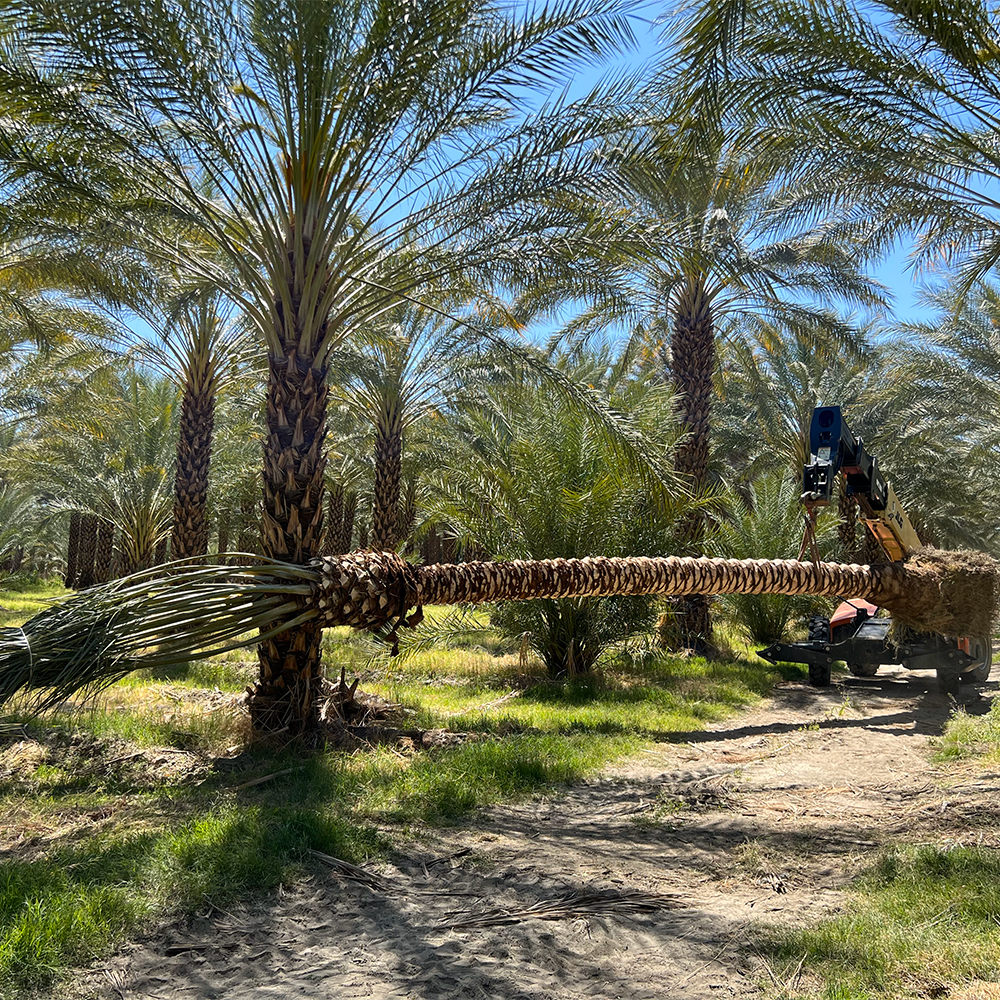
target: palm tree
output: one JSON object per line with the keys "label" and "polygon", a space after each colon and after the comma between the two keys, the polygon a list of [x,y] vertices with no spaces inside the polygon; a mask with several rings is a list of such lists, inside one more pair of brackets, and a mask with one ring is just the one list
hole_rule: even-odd
{"label": "palm tree", "polygon": [[81,514],[81,534],[77,557],[76,587],[88,587],[106,572],[106,563],[98,565],[99,552],[106,562],[110,526],[119,542],[119,558],[124,574],[156,565],[158,549],[170,536],[172,483],[169,471],[173,454],[176,417],[176,389],[167,379],[154,380],[127,369],[105,385],[87,410],[48,412],[25,437],[9,450],[4,460],[39,491],[51,497],[50,509]]}
{"label": "palm tree", "polygon": [[683,77],[685,68],[699,67],[698,85],[688,87],[687,108],[692,117],[726,102],[750,141],[793,165],[801,181],[794,195],[801,217],[825,217],[830,230],[854,239],[866,254],[885,252],[901,239],[911,243],[914,264],[934,268],[943,261],[958,269],[965,293],[1000,263],[1000,202],[994,193],[1000,170],[995,141],[1000,128],[1000,78],[996,56],[1000,49],[1000,31],[993,9],[978,0],[869,4],[805,0],[748,6],[740,0],[705,0],[679,14],[672,25],[678,51],[668,70]]}
{"label": "palm tree", "polygon": [[[176,383],[182,394],[174,474],[174,501],[170,550],[173,559],[201,556],[208,552],[209,526],[207,498],[216,408],[219,394],[253,378],[241,356],[247,355],[247,328],[216,290],[199,289],[176,295],[155,340],[142,346],[143,358]],[[149,303],[144,310],[148,318],[153,318]]]}
{"label": "palm tree", "polygon": [[[262,0],[231,3],[185,0],[150,15],[147,6],[80,0],[54,5],[39,1],[10,6],[3,15],[20,48],[4,55],[0,84],[45,105],[49,131],[80,154],[54,161],[38,138],[43,116],[17,121],[5,131],[9,184],[44,177],[53,195],[86,187],[92,161],[115,164],[98,174],[103,196],[115,177],[118,191],[187,223],[225,264],[188,255],[186,241],[163,237],[145,215],[135,218],[145,241],[184,275],[223,287],[255,329],[268,354],[263,526],[265,553],[301,564],[319,554],[322,538],[327,365],[335,347],[394,304],[459,275],[484,287],[528,278],[548,256],[546,235],[558,232],[562,246],[572,246],[581,208],[598,188],[602,172],[589,117],[620,104],[621,88],[614,81],[568,108],[560,103],[525,112],[527,95],[571,74],[575,61],[600,59],[632,40],[631,26],[615,0],[584,6],[573,0],[559,0],[522,18],[486,2],[460,5],[450,0],[393,0],[376,8],[338,0]],[[300,731],[314,723],[320,629],[312,622],[263,643],[251,715],[259,729]],[[194,182],[192,168],[211,182],[212,198]]]}
{"label": "palm tree", "polygon": [[418,422],[445,410],[460,392],[472,392],[477,376],[495,372],[500,358],[475,345],[474,335],[464,322],[452,320],[434,311],[403,303],[381,316],[377,324],[360,332],[352,345],[338,354],[337,363],[343,372],[340,391],[355,414],[362,414],[371,422],[374,432],[371,547],[378,551],[393,550],[408,538],[412,525],[401,501],[406,438]]}
{"label": "palm tree", "polygon": [[[674,220],[673,237],[639,274],[637,330],[661,359],[678,399],[682,436],[674,453],[674,469],[688,478],[697,494],[708,486],[717,338],[765,326],[782,335],[810,336],[815,343],[834,341],[856,350],[861,341],[855,329],[833,310],[839,304],[876,310],[884,305],[881,289],[863,274],[846,244],[832,241],[821,228],[794,230],[780,211],[784,198],[784,165],[753,152],[744,151],[718,123],[705,120],[685,128],[653,131],[635,157],[618,165],[631,188],[636,211],[650,218]],[[678,620],[680,644],[706,650],[710,634],[707,599],[686,598]],[[705,523],[699,514],[690,520],[683,545],[690,552],[700,551]]]}
{"label": "palm tree", "polygon": [[[25,707],[38,711],[54,705],[85,686],[96,691],[136,669],[172,666],[249,644],[246,633],[254,628],[289,630],[289,621],[311,620],[325,627],[344,625],[367,629],[395,644],[399,627],[418,623],[422,604],[453,604],[699,593],[732,593],[840,596],[876,599],[907,627],[956,635],[987,634],[997,612],[998,562],[982,556],[923,552],[906,567],[895,564],[867,567],[793,561],[697,559],[673,557],[555,559],[414,567],[394,553],[359,553],[320,559],[308,567],[274,561],[239,569],[234,580],[227,566],[190,567],[175,574],[143,574],[45,610],[19,628],[0,631],[0,705],[21,691],[35,699]],[[210,599],[192,602],[193,585]]]}

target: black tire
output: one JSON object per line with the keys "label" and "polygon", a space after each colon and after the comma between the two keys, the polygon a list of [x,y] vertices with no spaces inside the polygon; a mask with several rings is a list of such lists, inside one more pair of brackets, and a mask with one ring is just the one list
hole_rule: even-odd
{"label": "black tire", "polygon": [[989,637],[976,637],[970,638],[970,653],[978,658],[979,662],[960,676],[962,681],[973,683],[985,683],[989,678],[992,665],[992,644]]}
{"label": "black tire", "polygon": [[938,689],[943,694],[957,696],[959,692],[962,679],[962,675],[958,668],[952,665],[940,666],[936,669]]}
{"label": "black tire", "polygon": [[857,621],[853,620],[852,621],[843,623],[836,626],[831,629],[831,638],[833,643],[838,643],[853,637],[857,630],[858,626]]}
{"label": "black tire", "polygon": [[853,675],[859,677],[874,677],[877,673],[879,668],[879,664],[847,663],[848,668]]}
{"label": "black tire", "polygon": [[820,616],[813,616],[808,621],[808,641],[815,641],[830,642],[830,621],[828,617]]}
{"label": "black tire", "polygon": [[832,675],[832,664],[828,663],[823,665],[810,664],[808,670],[809,684],[814,687],[825,687],[830,686]]}

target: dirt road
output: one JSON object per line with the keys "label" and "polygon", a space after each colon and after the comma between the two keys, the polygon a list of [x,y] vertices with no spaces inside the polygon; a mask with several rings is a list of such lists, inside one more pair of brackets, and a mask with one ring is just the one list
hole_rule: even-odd
{"label": "dirt road", "polygon": [[[747,928],[757,921],[800,921],[832,912],[844,903],[844,888],[877,846],[900,839],[997,844],[1000,815],[1000,774],[931,764],[929,739],[940,734],[954,704],[935,690],[933,677],[889,671],[872,679],[849,678],[825,691],[786,685],[762,708],[707,731],[682,734],[596,779],[551,797],[490,810],[466,824],[408,842],[403,852],[369,876],[321,863],[307,883],[258,907],[235,910],[174,928],[104,963],[80,983],[80,995],[107,997],[178,997],[445,998],[720,998],[757,996],[759,979],[771,974],[748,949]],[[995,681],[963,698],[970,714],[987,711],[999,685]]]}

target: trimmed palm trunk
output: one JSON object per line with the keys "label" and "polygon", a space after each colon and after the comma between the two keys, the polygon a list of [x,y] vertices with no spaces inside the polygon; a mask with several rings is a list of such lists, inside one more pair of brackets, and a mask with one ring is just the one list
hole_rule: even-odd
{"label": "trimmed palm trunk", "polygon": [[838,495],[838,537],[841,560],[850,563],[855,561],[857,554],[857,515],[858,507],[856,497],[848,493],[843,477],[840,477],[840,485]]}
{"label": "trimmed palm trunk", "polygon": [[67,549],[67,563],[64,581],[66,588],[75,589],[78,573],[78,559],[82,521],[83,515],[78,511],[72,511],[69,519]]}
{"label": "trimmed palm trunk", "polygon": [[[702,494],[707,478],[714,371],[716,357],[711,297],[703,274],[695,273],[684,278],[675,298],[675,312],[671,345],[673,383],[679,398],[680,428],[684,436],[674,452],[674,468],[688,478],[694,495]],[[709,650],[711,630],[709,599],[706,595],[696,594],[678,599],[674,608],[672,644],[704,653]],[[680,541],[685,552],[700,552],[704,533],[704,513],[696,512],[683,522]]]}
{"label": "trimmed palm trunk", "polygon": [[[324,484],[327,390],[324,371],[313,366],[312,358],[300,357],[293,343],[289,342],[285,356],[270,356],[266,413],[267,435],[264,448],[262,532],[263,554],[267,557],[301,565],[320,555],[323,540]],[[298,734],[315,727],[318,721],[317,696],[321,679],[320,650],[321,626],[309,621],[261,643],[258,649],[260,675],[249,702],[252,724],[255,731]]]}
{"label": "trimmed palm trunk", "polygon": [[399,398],[383,399],[383,408],[376,424],[374,457],[375,461],[373,492],[372,541],[373,550],[390,551],[395,548],[399,539],[399,511],[403,438],[402,407]]}
{"label": "trimmed palm trunk", "polygon": [[334,481],[329,488],[327,518],[326,520],[323,551],[325,555],[332,555],[341,554],[347,550],[339,547],[341,538],[344,512],[345,490],[343,484]]}
{"label": "trimmed palm trunk", "polygon": [[84,514],[81,521],[80,538],[78,553],[77,589],[85,589],[91,587],[95,581],[94,575],[98,524],[98,518],[94,515]]}
{"label": "trimmed palm trunk", "polygon": [[[648,594],[679,595],[694,593],[807,594],[868,599],[885,608],[906,627],[949,635],[987,635],[1000,606],[1000,563],[981,553],[922,549],[906,562],[867,566],[776,560],[737,560],[673,557],[560,559],[414,567],[396,553],[362,552],[320,559],[309,565],[271,563],[230,571],[229,567],[199,566],[168,574],[149,573],[126,584],[99,589],[44,610],[17,629],[0,634],[0,705],[19,692],[36,690],[28,710],[42,711],[84,687],[102,688],[136,669],[169,667],[243,644],[248,630],[285,626],[287,635],[299,635],[304,621],[316,629],[345,625],[374,631],[394,643],[398,628],[419,623],[423,605]],[[192,589],[210,593],[209,600],[192,600]]]}
{"label": "trimmed palm trunk", "polygon": [[95,558],[95,569],[94,574],[96,583],[104,583],[110,581],[112,574],[114,551],[115,527],[113,522],[103,517],[99,522]]}
{"label": "trimmed palm trunk", "polygon": [[202,556],[208,552],[209,528],[207,513],[207,494],[214,424],[215,395],[213,374],[210,358],[206,358],[189,373],[183,395],[176,458],[171,554],[174,559]]}

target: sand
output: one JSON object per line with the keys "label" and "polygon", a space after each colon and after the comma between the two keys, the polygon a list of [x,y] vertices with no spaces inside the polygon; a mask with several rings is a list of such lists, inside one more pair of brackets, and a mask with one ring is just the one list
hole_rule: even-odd
{"label": "sand", "polygon": [[[591,780],[528,801],[483,811],[459,826],[411,835],[388,861],[359,871],[317,858],[306,880],[264,900],[166,927],[80,974],[68,995],[78,998],[378,998],[630,998],[723,998],[759,996],[761,984],[801,987],[801,968],[774,968],[754,952],[748,932],[757,922],[809,922],[844,907],[846,887],[879,846],[905,839],[1000,845],[1000,775],[972,766],[935,766],[929,758],[930,738],[941,733],[953,704],[937,692],[932,676],[889,671],[871,679],[852,678],[822,692],[795,683],[783,687],[760,709],[703,732],[682,733]],[[986,712],[999,687],[995,679],[980,692],[963,695],[970,713]],[[979,984],[968,996],[1000,996],[996,984]]]}

